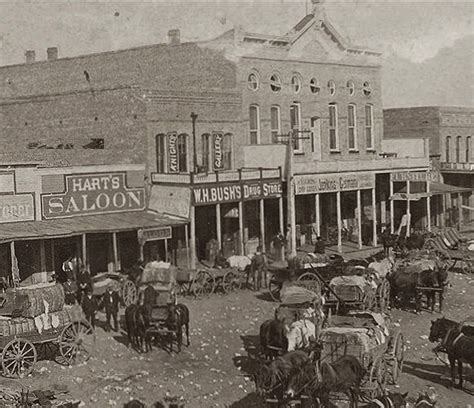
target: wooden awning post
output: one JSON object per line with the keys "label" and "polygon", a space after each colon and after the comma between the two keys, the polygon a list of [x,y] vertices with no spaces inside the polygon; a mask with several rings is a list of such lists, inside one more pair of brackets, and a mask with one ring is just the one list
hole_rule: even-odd
{"label": "wooden awning post", "polygon": [[218,202],[216,205],[216,233],[219,250],[222,249],[222,238],[221,219],[221,206]]}
{"label": "wooden awning post", "polygon": [[406,236],[409,237],[411,233],[410,228],[411,230],[411,218],[410,199],[410,180],[407,180],[406,182],[407,198],[407,204],[406,211],[407,217]]}
{"label": "wooden awning post", "polygon": [[337,190],[336,194],[336,198],[337,216],[337,220],[338,240],[337,246],[339,251],[337,252],[342,253],[342,224],[341,203],[341,192]]}
{"label": "wooden awning post", "polygon": [[320,209],[320,195],[321,194],[317,193],[315,195],[315,215],[316,233],[319,238],[321,235],[321,228]]}
{"label": "wooden awning post", "polygon": [[266,249],[265,240],[265,214],[264,203],[264,199],[260,199],[260,226],[260,233],[262,250],[264,253]]}
{"label": "wooden awning post", "polygon": [[196,238],[195,217],[195,209],[194,205],[192,205],[190,211],[190,236],[191,258],[191,269],[196,269],[197,260],[196,247]]}
{"label": "wooden awning post", "polygon": [[[284,216],[283,201],[283,197],[279,197],[279,224],[280,234],[282,234],[284,238],[286,233],[284,226]],[[283,260],[285,259],[285,245],[282,244],[280,248],[280,259]]]}
{"label": "wooden awning post", "polygon": [[[431,232],[431,198],[429,194],[428,194],[426,198],[426,202],[427,220],[427,228],[428,232]],[[429,178],[426,182],[426,187],[427,193],[430,193],[430,182]]]}
{"label": "wooden awning post", "polygon": [[244,255],[244,233],[243,206],[243,202],[241,201],[240,200],[238,204],[239,216],[239,255]]}
{"label": "wooden awning post", "polygon": [[112,234],[113,254],[114,262],[114,266],[116,271],[120,270],[120,263],[118,255],[118,251],[117,234],[118,233],[114,232]]}
{"label": "wooden awning post", "polygon": [[89,270],[87,255],[87,243],[86,234],[82,234],[82,254],[83,264],[86,269]]}
{"label": "wooden awning post", "polygon": [[390,228],[391,234],[394,234],[394,227],[395,229],[394,222],[394,200],[392,199],[394,192],[394,183],[390,177],[389,188],[390,186]]}
{"label": "wooden awning post", "polygon": [[359,249],[362,249],[362,216],[361,195],[361,191],[359,188],[357,191],[357,215],[358,235],[358,245]]}
{"label": "wooden awning post", "polygon": [[377,217],[376,196],[376,192],[375,188],[371,188],[372,196],[372,208],[373,228],[373,247],[375,247],[378,245],[377,234]]}
{"label": "wooden awning post", "polygon": [[187,268],[190,268],[190,264],[189,247],[189,237],[188,224],[185,224],[185,240],[186,254]]}
{"label": "wooden awning post", "polygon": [[16,257],[15,248],[15,242],[11,240],[10,245],[11,265],[11,269],[13,286],[15,287],[19,284],[20,280],[18,264],[18,261]]}

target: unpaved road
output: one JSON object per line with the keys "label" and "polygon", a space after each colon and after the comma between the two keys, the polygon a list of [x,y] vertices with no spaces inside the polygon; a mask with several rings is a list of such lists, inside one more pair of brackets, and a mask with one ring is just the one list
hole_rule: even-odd
{"label": "unpaved road", "polygon": [[[264,299],[265,297],[249,291],[225,295],[214,294],[211,298],[201,300],[183,299],[191,310],[191,346],[178,355],[169,353],[157,348],[150,353],[141,355],[126,348],[124,335],[107,333],[101,328],[97,329],[96,349],[91,360],[85,365],[73,367],[63,367],[52,361],[39,361],[32,376],[21,381],[26,387],[49,389],[55,382],[68,385],[70,396],[82,400],[86,407],[122,406],[124,402],[136,397],[150,405],[160,400],[168,393],[183,396],[189,408],[231,407],[236,408],[249,408],[262,406],[255,397],[253,382],[243,375],[248,361],[245,347],[255,341],[260,323],[272,316],[276,304]],[[405,368],[400,380],[399,390],[414,396],[420,391],[432,386],[438,394],[440,408],[465,408],[474,403],[474,396],[456,389],[449,389],[449,369],[436,359],[431,350],[434,346],[427,341],[431,319],[441,316],[425,312],[420,315],[394,309],[392,313],[394,321],[399,323],[407,341]],[[474,275],[450,274],[451,286],[447,296],[446,317],[458,320],[474,317],[473,305],[474,293]],[[473,382],[472,370],[465,368]],[[474,390],[472,383],[468,387]]]}

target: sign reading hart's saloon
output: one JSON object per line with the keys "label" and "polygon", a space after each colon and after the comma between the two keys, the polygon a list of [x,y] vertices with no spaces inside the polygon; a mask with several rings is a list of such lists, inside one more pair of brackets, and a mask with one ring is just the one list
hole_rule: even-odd
{"label": "sign reading hart's saloon", "polygon": [[42,195],[42,213],[44,219],[63,218],[67,217],[118,212],[143,210],[145,207],[145,188],[128,188],[126,182],[126,177],[125,173],[100,173],[96,174],[66,175],[66,191],[60,194]]}

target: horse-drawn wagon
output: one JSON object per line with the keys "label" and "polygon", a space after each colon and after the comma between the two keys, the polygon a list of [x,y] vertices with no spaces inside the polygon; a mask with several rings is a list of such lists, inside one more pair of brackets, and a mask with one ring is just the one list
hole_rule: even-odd
{"label": "horse-drawn wagon", "polygon": [[95,341],[95,335],[89,323],[83,319],[81,310],[76,306],[64,306],[64,293],[61,285],[40,284],[29,287],[9,289],[2,296],[0,300],[0,361],[3,375],[10,377],[24,377],[31,373],[38,359],[39,351],[49,354],[53,353],[58,358],[58,362],[66,364],[80,363],[88,360]]}

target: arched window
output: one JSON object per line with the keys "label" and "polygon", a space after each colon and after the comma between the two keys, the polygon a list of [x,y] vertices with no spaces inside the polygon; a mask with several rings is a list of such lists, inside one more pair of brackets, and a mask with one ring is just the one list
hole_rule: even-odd
{"label": "arched window", "polygon": [[183,133],[178,135],[177,145],[178,151],[178,164],[179,172],[187,172],[187,141],[188,135]]}
{"label": "arched window", "polygon": [[203,170],[206,171],[210,170],[209,166],[210,146],[211,136],[209,133],[206,133],[202,134],[202,162]]}
{"label": "arched window", "polygon": [[247,81],[247,85],[249,89],[253,91],[257,91],[258,90],[260,81],[259,78],[258,74],[255,72],[251,72],[248,76]]}
{"label": "arched window", "polygon": [[260,142],[260,123],[259,106],[255,105],[251,105],[249,108],[249,128],[250,144],[259,144]]}
{"label": "arched window", "polygon": [[334,81],[333,80],[329,80],[327,85],[329,94],[332,96],[335,95],[336,91],[336,85]]}
{"label": "arched window", "polygon": [[356,105],[354,104],[349,104],[348,107],[348,144],[349,150],[357,150],[357,128],[356,109]]}
{"label": "arched window", "polygon": [[275,73],[271,75],[270,80],[270,87],[272,91],[276,93],[280,92],[282,88],[282,84],[280,76],[277,74]]}
{"label": "arched window", "polygon": [[278,143],[278,137],[281,133],[281,113],[280,106],[276,105],[272,105],[270,109],[271,119],[271,130],[272,142],[274,143]]}
{"label": "arched window", "polygon": [[301,103],[295,102],[290,105],[290,127],[292,131],[294,131],[293,135],[294,137],[293,142],[293,146],[294,152],[301,153],[303,152],[303,145],[301,142],[301,125],[302,121],[301,112]]}
{"label": "arched window", "polygon": [[316,94],[318,94],[320,91],[320,86],[318,81],[317,78],[312,78],[310,81],[310,89],[311,93]]}
{"label": "arched window", "polygon": [[450,149],[451,145],[451,136],[447,136],[446,140],[446,144],[445,148],[446,152],[446,161],[448,164],[451,160],[451,153]]}
{"label": "arched window", "polygon": [[367,81],[366,80],[363,84],[363,94],[367,97],[369,97],[371,95],[372,91],[370,83]]}
{"label": "arched window", "polygon": [[461,158],[461,136],[458,136],[456,139],[456,162],[459,163]]}
{"label": "arched window", "polygon": [[373,106],[371,105],[366,105],[365,108],[365,127],[366,145],[366,149],[369,150],[373,150],[374,148],[374,139],[373,118]]}
{"label": "arched window", "polygon": [[331,151],[339,151],[338,126],[338,121],[337,104],[331,103],[329,106],[329,146]]}
{"label": "arched window", "polygon": [[465,161],[466,163],[470,163],[470,159],[471,151],[470,153],[471,147],[471,138],[469,135],[466,139],[465,157]]}
{"label": "arched window", "polygon": [[353,81],[351,80],[349,80],[346,85],[348,92],[350,96],[353,96],[355,92],[355,85]]}
{"label": "arched window", "polygon": [[166,158],[165,154],[166,148],[166,134],[160,134],[156,135],[156,161],[157,173],[165,173],[165,168]]}
{"label": "arched window", "polygon": [[300,75],[298,74],[293,74],[291,78],[291,86],[292,90],[296,93],[299,93],[301,89],[302,80]]}

